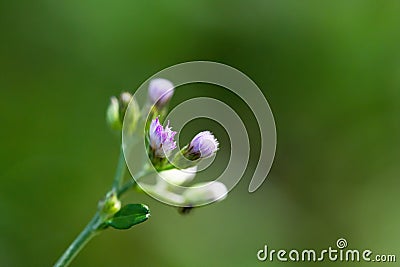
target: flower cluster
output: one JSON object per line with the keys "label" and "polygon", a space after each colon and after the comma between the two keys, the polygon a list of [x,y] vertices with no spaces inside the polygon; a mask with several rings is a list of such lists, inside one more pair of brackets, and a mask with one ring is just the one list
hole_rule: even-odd
{"label": "flower cluster", "polygon": [[[174,93],[174,87],[173,83],[166,79],[158,78],[150,81],[148,89],[148,96],[149,104],[153,107],[150,111],[150,121],[144,124],[146,127],[148,150],[148,154],[153,165],[157,172],[155,184],[140,183],[140,187],[149,193],[170,204],[183,207],[193,207],[221,200],[225,198],[228,190],[224,184],[216,181],[197,184],[186,186],[195,178],[198,164],[201,160],[215,155],[219,148],[219,142],[210,131],[203,131],[194,136],[190,143],[184,147],[179,151],[173,152],[177,147],[175,136],[177,132],[173,131],[169,121],[163,126],[161,122],[167,110],[168,104]],[[113,97],[107,114],[110,125],[121,129],[122,118],[126,116],[128,104],[132,99],[131,95],[124,93],[118,98]],[[128,113],[136,112],[135,116],[129,115],[136,118],[139,113],[139,108],[135,107]],[[132,105],[137,105],[136,102]],[[177,185],[180,190],[177,190]]]}
{"label": "flower cluster", "polygon": [[[53,266],[67,266],[94,234],[109,228],[125,230],[148,220],[150,216],[150,209],[144,204],[131,204],[122,205],[119,197],[133,187],[138,186],[152,196],[169,204],[177,206],[181,213],[185,214],[195,207],[200,206],[224,199],[228,191],[224,184],[216,181],[203,183],[198,183],[191,186],[186,186],[195,178],[199,161],[212,156],[217,152],[219,143],[212,133],[208,131],[201,132],[194,137],[191,142],[181,150],[172,155],[177,146],[175,139],[177,132],[173,131],[168,122],[165,126],[162,125],[163,119],[168,111],[168,104],[174,93],[174,86],[169,80],[158,78],[150,81],[148,91],[148,102],[140,109],[134,97],[130,93],[124,92],[118,97],[112,97],[106,114],[107,122],[113,130],[121,131],[133,140],[122,143],[117,169],[111,189],[98,204],[97,212],[88,224]],[[136,154],[130,145],[136,144],[138,140],[143,139],[143,132],[145,136],[144,142],[147,154],[151,162],[144,163],[139,172],[135,173],[135,183],[131,180],[124,182],[125,173],[128,162],[138,162],[127,159],[127,149]],[[139,181],[153,174],[155,169],[155,183],[150,184]],[[139,152],[138,158],[139,163],[142,158]],[[185,164],[177,166],[181,161]],[[169,161],[171,155],[173,160]]]}

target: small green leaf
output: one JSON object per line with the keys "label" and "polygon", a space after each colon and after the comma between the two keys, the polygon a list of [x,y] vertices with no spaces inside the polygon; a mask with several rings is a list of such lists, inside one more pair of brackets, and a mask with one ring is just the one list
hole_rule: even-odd
{"label": "small green leaf", "polygon": [[128,204],[123,207],[108,221],[108,225],[116,229],[128,229],[137,224],[141,223],[145,221],[149,218],[150,214],[150,212],[147,206],[142,204]]}

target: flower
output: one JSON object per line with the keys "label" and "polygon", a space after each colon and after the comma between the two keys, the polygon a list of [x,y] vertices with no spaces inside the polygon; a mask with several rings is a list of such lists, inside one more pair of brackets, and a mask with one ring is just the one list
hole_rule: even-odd
{"label": "flower", "polygon": [[226,186],[222,183],[217,181],[212,181],[214,182],[209,182],[199,183],[190,187],[184,191],[183,196],[185,200],[186,206],[198,206],[208,204],[216,201],[220,201],[226,198],[228,191]]}
{"label": "flower", "polygon": [[149,97],[152,103],[156,105],[159,109],[163,107],[168,103],[172,96],[174,92],[174,85],[169,80],[161,78],[157,78],[150,81],[148,93],[149,93]]}
{"label": "flower", "polygon": [[171,130],[171,127],[169,127],[169,120],[165,129],[160,123],[158,117],[151,121],[149,132],[149,136],[150,146],[153,151],[155,157],[162,158],[167,157],[176,147],[176,143],[174,139],[176,132]]}
{"label": "flower", "polygon": [[196,135],[192,140],[189,145],[184,152],[184,156],[189,159],[192,160],[196,160],[200,158],[207,158],[213,156],[219,148],[218,147],[219,143],[212,133],[209,131],[203,131]]}

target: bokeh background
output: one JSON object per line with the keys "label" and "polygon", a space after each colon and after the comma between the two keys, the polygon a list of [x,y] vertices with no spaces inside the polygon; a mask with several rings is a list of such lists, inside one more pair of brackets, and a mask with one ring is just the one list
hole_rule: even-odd
{"label": "bokeh background", "polygon": [[[180,216],[176,210],[132,191],[123,202],[141,202],[150,206],[152,213],[150,220],[128,231],[109,230],[94,238],[74,261],[72,266],[308,266],[309,263],[258,262],[256,252],[266,244],[274,248],[321,249],[334,246],[338,238],[346,238],[350,248],[370,249],[377,253],[399,255],[400,219],[399,209],[400,175],[400,1],[277,1],[174,1],[0,1],[0,112],[1,116],[0,145],[0,266],[51,266],[95,212],[97,202],[110,186],[118,155],[119,136],[108,129],[105,123],[105,112],[110,96],[125,90],[133,91],[152,74],[168,66],[191,60],[210,60],[228,64],[244,72],[258,84],[267,98],[275,116],[278,136],[276,159],[268,179],[256,193],[248,194],[247,189],[258,154],[259,134],[249,108],[226,91],[202,85],[179,91],[172,101],[172,106],[194,95],[212,96],[229,102],[244,120],[251,134],[251,162],[245,176],[225,201],[195,210],[187,216]],[[201,119],[184,128],[186,140],[205,125],[226,140],[226,135],[219,125]],[[219,171],[229,151],[224,148],[218,156],[220,164],[206,174],[210,177]],[[376,266],[372,263],[315,263],[319,266]]]}

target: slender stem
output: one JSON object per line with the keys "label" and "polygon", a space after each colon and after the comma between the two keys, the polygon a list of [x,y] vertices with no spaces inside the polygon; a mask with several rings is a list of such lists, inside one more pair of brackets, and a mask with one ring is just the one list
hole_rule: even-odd
{"label": "slender stem", "polygon": [[128,181],[117,191],[117,196],[120,197],[122,196],[120,195],[122,195],[136,184],[136,183],[133,179]]}
{"label": "slender stem", "polygon": [[118,162],[116,171],[112,188],[114,189],[112,190],[118,191],[118,190],[121,186],[124,177],[126,172],[126,164],[124,155],[123,150],[121,145],[121,148]]}
{"label": "slender stem", "polygon": [[123,185],[117,190],[117,196],[119,197],[122,195],[131,188],[136,185],[136,181],[142,178],[151,173],[147,170],[143,170],[136,175],[135,174],[135,179],[132,179],[132,178]]}
{"label": "slender stem", "polygon": [[[54,266],[57,267],[63,267],[68,266],[75,257],[80,251],[91,239],[101,228],[101,226],[104,222],[105,219],[100,214],[99,210],[92,219],[72,243],[64,253],[59,259]],[[112,191],[116,192],[118,197],[119,197],[127,191],[136,184],[135,180],[131,179],[123,185],[122,184],[126,171],[126,165],[123,151],[121,146],[121,150],[117,167],[112,188]],[[135,178],[137,180],[149,174],[150,173],[146,168],[137,174]]]}
{"label": "slender stem", "polygon": [[[54,266],[57,267],[68,266],[74,258],[80,251],[91,239],[97,232],[100,228],[101,224],[104,223],[104,219],[98,211],[92,219],[88,224],[76,238],[64,253],[59,259]],[[116,171],[112,188],[113,191],[119,192],[122,183],[126,172],[126,165],[123,151],[121,146],[119,158]],[[122,193],[129,189],[128,188],[122,192]]]}
{"label": "slender stem", "polygon": [[96,233],[100,225],[101,220],[100,219],[99,213],[96,213],[92,219],[77,237],[71,244],[68,248],[55,264],[54,267],[59,267],[68,266],[80,251],[90,240]]}

